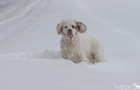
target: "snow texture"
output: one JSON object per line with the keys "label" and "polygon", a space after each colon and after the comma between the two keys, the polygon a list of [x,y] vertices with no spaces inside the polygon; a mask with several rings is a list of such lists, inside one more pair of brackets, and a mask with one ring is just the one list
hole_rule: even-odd
{"label": "snow texture", "polygon": [[[0,90],[135,90],[136,87],[140,86],[140,39],[139,41],[140,35],[140,1],[138,0],[0,0]],[[105,56],[108,62],[102,62],[94,64],[88,64],[84,62],[77,64],[74,63],[69,60],[62,59],[60,53],[60,42],[61,36],[57,34],[56,30],[56,26],[61,20],[67,18],[73,18],[82,21],[87,27],[87,32],[84,34],[89,34],[98,38],[103,45],[105,52]],[[138,87],[137,90],[140,90]]]}

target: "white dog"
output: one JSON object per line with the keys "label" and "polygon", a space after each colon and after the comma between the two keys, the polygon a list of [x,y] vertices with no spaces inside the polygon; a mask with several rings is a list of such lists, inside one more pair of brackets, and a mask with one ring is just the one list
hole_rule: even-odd
{"label": "white dog", "polygon": [[71,60],[72,61],[76,63],[78,63],[82,61],[84,61],[90,63],[94,63],[98,62],[103,61],[105,60],[104,55],[104,51],[101,45],[97,39],[92,37],[88,36],[81,35],[81,33],[84,33],[87,29],[85,25],[81,22],[75,21],[77,20],[70,19],[66,19],[62,21],[57,25],[57,30],[58,34],[61,34],[62,35],[61,44],[61,54],[62,58]]}

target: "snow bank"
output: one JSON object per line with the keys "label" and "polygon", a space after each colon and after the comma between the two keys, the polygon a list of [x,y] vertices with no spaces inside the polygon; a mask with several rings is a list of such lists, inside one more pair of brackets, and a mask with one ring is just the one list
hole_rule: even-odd
{"label": "snow bank", "polygon": [[38,52],[28,53],[19,53],[5,54],[0,54],[0,60],[27,60],[25,59],[29,60],[32,59],[30,60],[35,59],[61,59],[61,56],[59,51],[54,51],[46,49],[44,50],[39,52],[38,50]]}
{"label": "snow bank", "polygon": [[[0,89],[3,90],[134,90],[135,86],[131,86],[135,83],[140,86],[140,80],[139,78],[140,74],[139,70],[140,66],[140,54],[139,56],[140,51],[139,46],[140,46],[139,37],[140,37],[139,32],[140,27],[139,25],[139,21],[140,12],[138,12],[140,7],[140,1],[136,0],[119,0],[115,1],[109,0],[67,0],[69,1],[61,0],[1,0],[0,3],[0,68]],[[60,55],[60,42],[61,36],[57,34],[56,30],[56,26],[63,18],[75,18],[83,22],[88,28],[86,33],[94,36],[98,38],[103,45],[105,50],[105,56],[108,62],[102,62],[95,64],[88,64],[84,62],[76,64],[69,60],[62,59]]]}
{"label": "snow bank", "polygon": [[34,55],[33,56],[37,58],[44,59],[60,59],[61,58],[60,51],[54,51],[46,49],[46,50],[43,51],[39,53],[39,52],[34,53]]}

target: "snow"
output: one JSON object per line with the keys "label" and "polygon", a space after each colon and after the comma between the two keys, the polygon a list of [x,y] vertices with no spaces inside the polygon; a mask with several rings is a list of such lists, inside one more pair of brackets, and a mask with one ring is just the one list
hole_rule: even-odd
{"label": "snow", "polygon": [[[140,86],[140,64],[139,66],[140,60],[140,47],[139,49],[140,43],[140,30],[140,24],[139,26],[140,18],[139,6],[140,2],[139,0],[101,0],[61,0],[0,0],[0,89],[3,90],[134,90],[135,87],[132,85],[135,83]],[[69,60],[62,59],[60,55],[60,43],[61,35],[58,35],[56,31],[56,26],[63,18],[73,18],[82,21],[88,28],[86,33],[94,36],[98,38],[103,45],[105,50],[105,56],[107,60],[106,62],[102,62],[95,64],[88,64],[84,62],[77,64],[74,63]]]}

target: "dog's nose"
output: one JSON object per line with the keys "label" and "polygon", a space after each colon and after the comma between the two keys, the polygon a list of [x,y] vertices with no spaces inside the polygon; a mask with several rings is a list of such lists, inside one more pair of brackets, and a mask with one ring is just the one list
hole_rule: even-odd
{"label": "dog's nose", "polygon": [[72,32],[72,29],[68,29],[68,32]]}

